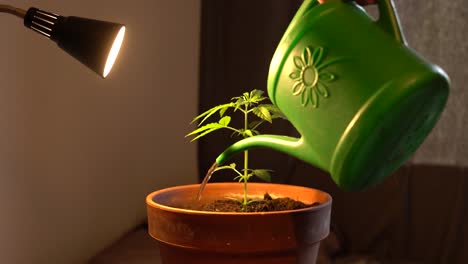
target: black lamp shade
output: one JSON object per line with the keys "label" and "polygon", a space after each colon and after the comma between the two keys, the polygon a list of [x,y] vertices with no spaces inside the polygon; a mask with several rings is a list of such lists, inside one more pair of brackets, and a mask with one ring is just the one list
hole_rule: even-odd
{"label": "black lamp shade", "polygon": [[101,76],[105,78],[110,71],[116,58],[121,46],[125,32],[125,26],[120,24],[71,16],[65,17],[34,8],[30,8],[27,12],[24,21],[25,26],[51,39],[57,43],[59,47]]}

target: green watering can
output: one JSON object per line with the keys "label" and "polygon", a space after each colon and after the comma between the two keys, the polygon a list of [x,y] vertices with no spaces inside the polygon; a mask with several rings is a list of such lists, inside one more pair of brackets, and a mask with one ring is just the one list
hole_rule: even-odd
{"label": "green watering can", "polygon": [[268,79],[268,94],[271,100],[284,114],[300,134],[300,138],[276,135],[259,135],[240,140],[225,150],[215,161],[220,166],[237,153],[254,147],[266,147],[288,154],[330,173],[336,184],[344,190],[361,190],[377,184],[403,164],[414,152],[428,135],[438,120],[448,98],[449,79],[442,69],[432,64],[407,47],[401,31],[392,0],[378,0],[380,17],[376,22],[357,4],[340,0],[329,0],[321,4],[315,0],[305,0],[287,29],[271,61]]}

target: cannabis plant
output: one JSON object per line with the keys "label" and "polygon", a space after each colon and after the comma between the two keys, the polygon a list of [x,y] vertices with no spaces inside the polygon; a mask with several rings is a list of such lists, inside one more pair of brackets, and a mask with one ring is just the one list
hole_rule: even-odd
{"label": "cannabis plant", "polygon": [[[263,95],[263,91],[259,90],[253,90],[250,92],[246,92],[241,96],[233,97],[229,103],[219,105],[212,108],[199,115],[193,119],[192,123],[198,121],[198,128],[188,134],[187,136],[193,136],[192,142],[216,130],[225,129],[232,131],[231,136],[235,136],[245,138],[260,134],[258,129],[260,125],[266,122],[270,123],[277,118],[285,118],[279,109],[274,105],[270,103],[263,103],[265,101],[269,102],[268,98]],[[254,200],[247,200],[247,184],[250,178],[255,176],[265,181],[271,181],[271,170],[265,169],[253,169],[249,168],[249,153],[247,149],[244,153],[243,166],[241,170],[237,169],[235,162],[229,165],[216,168],[215,171],[228,169],[234,171],[236,175],[234,179],[244,183],[244,191],[243,200],[239,201],[245,210],[248,204]],[[231,122],[231,116],[226,113],[232,114],[238,112],[243,119],[243,127],[237,128],[230,126]],[[209,118],[213,119],[216,113],[218,113],[218,122],[206,123]]]}

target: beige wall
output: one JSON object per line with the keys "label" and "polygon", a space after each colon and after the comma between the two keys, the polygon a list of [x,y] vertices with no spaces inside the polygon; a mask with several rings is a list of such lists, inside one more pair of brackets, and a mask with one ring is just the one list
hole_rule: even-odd
{"label": "beige wall", "polygon": [[145,195],[153,189],[196,181],[196,160],[195,144],[190,144],[183,137],[190,128],[188,124],[197,111],[200,0],[136,0],[132,1],[112,0],[82,0],[72,1],[42,0],[32,1],[20,0],[7,2],[22,8],[34,6],[64,15],[73,15],[121,22],[127,24],[127,33],[121,56],[107,80],[103,80],[59,49],[54,43],[23,27],[20,19],[4,14],[0,14],[0,126],[0,262],[20,264],[63,263],[83,263],[102,248],[142,221],[146,217],[144,203]]}

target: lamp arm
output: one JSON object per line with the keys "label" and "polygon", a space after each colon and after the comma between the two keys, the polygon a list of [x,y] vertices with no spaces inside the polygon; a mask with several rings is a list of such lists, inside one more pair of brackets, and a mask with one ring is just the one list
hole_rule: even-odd
{"label": "lamp arm", "polygon": [[19,8],[12,7],[14,6],[4,5],[0,4],[0,13],[9,13],[14,15],[18,17],[23,19],[27,11]]}

